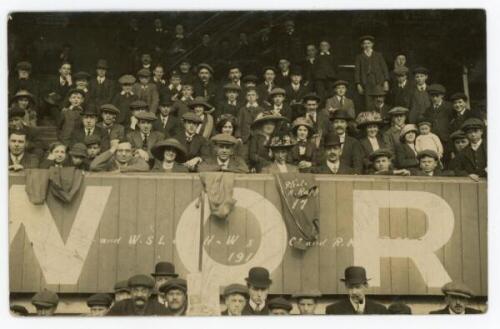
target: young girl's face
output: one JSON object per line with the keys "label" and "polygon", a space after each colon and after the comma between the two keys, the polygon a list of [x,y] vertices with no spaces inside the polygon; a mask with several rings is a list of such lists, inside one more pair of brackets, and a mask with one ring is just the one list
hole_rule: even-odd
{"label": "young girl's face", "polygon": [[262,132],[265,134],[269,136],[273,134],[275,128],[275,124],[272,122],[266,122],[268,123],[264,123],[262,127]]}
{"label": "young girl's face", "polygon": [[69,101],[72,106],[77,106],[81,105],[81,104],[83,100],[82,95],[81,95],[77,93],[70,94]]}
{"label": "young girl's face", "polygon": [[419,127],[419,131],[420,135],[426,135],[430,133],[431,129],[429,125],[420,125]]}
{"label": "young girl's face", "polygon": [[54,161],[57,163],[62,163],[66,158],[66,147],[63,145],[59,145],[55,147],[52,152],[51,152],[54,157]]}
{"label": "young girl's face", "polygon": [[308,128],[304,126],[299,126],[297,129],[297,138],[300,140],[306,140],[308,136],[308,132],[309,132]]}
{"label": "young girl's face", "polygon": [[416,137],[416,133],[413,131],[406,133],[405,137],[404,137],[406,142],[409,143],[413,143],[415,141]]}
{"label": "young girl's face", "polygon": [[19,99],[17,103],[18,103],[18,106],[22,109],[26,110],[28,108],[29,104],[29,99],[25,97],[23,97]]}
{"label": "young girl's face", "polygon": [[222,131],[221,131],[223,134],[232,135],[234,129],[232,123],[229,121],[227,121],[222,128]]}

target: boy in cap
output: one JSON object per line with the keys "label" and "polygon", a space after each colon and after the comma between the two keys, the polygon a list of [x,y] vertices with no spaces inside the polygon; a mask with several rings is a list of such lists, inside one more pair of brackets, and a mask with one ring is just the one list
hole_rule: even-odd
{"label": "boy in cap", "polygon": [[249,170],[244,160],[238,156],[234,155],[234,149],[238,141],[235,137],[225,134],[218,134],[210,138],[215,148],[215,156],[211,156],[205,159],[198,167],[198,172],[215,172],[217,171],[239,173],[248,173]]}
{"label": "boy in cap", "polygon": [[386,97],[386,93],[383,88],[379,86],[375,86],[368,91],[367,94],[371,97],[370,106],[368,109],[370,111],[379,113],[382,117],[386,117],[388,113],[391,108],[392,107],[385,103]]}
{"label": "boy in cap", "polygon": [[26,148],[28,143],[27,137],[27,133],[23,130],[9,130],[8,144],[9,154],[8,170],[16,172],[26,169],[38,168],[39,164],[39,158],[35,155],[27,152]]}
{"label": "boy in cap", "polygon": [[270,278],[270,274],[268,270],[262,267],[252,267],[249,271],[248,277],[244,279],[246,280],[249,293],[249,300],[242,311],[242,315],[269,315],[270,311],[267,302],[267,298],[272,281]]}
{"label": "boy in cap", "polygon": [[139,130],[138,125],[138,120],[137,116],[141,113],[149,112],[149,109],[147,103],[141,100],[133,101],[130,105],[130,111],[129,109],[130,114],[127,125],[125,127],[125,132],[127,133],[133,131]]}
{"label": "boy in cap", "polygon": [[101,141],[101,149],[104,151],[109,148],[110,140],[107,131],[103,128],[97,126],[97,119],[98,115],[96,111],[93,107],[88,106],[81,114],[81,120],[82,124],[77,128],[72,131],[69,145],[71,146],[76,143],[84,143],[86,137],[94,135],[99,137]]}
{"label": "boy in cap", "polygon": [[477,182],[480,177],[487,177],[487,146],[486,140],[483,139],[483,135],[485,131],[485,126],[483,120],[476,118],[469,118],[463,123],[462,128],[469,141],[469,145],[462,150],[458,155],[457,160],[458,167],[455,169],[458,176],[468,176]]}
{"label": "boy in cap", "polygon": [[187,160],[185,164],[190,171],[196,171],[198,164],[210,156],[210,152],[207,140],[202,136],[196,133],[198,127],[202,122],[200,118],[193,112],[187,112],[182,116],[183,130],[173,137],[180,142],[185,148],[187,152],[186,157]]}
{"label": "boy in cap", "polygon": [[394,169],[392,164],[393,154],[387,149],[379,149],[373,152],[369,155],[369,159],[372,168],[369,168],[367,174],[376,175],[395,175],[408,176],[410,175],[410,171],[406,169]]}
{"label": "boy in cap", "polygon": [[114,140],[111,144],[111,147],[106,151],[97,156],[90,164],[90,171],[94,171],[99,172],[99,171],[116,172],[145,172],[149,171],[149,165],[144,159],[139,156],[135,156],[133,146],[128,140],[118,141]]}
{"label": "boy in cap", "polygon": [[450,134],[450,147],[448,150],[448,160],[446,164],[447,169],[455,171],[458,165],[458,161],[459,157],[458,156],[462,150],[466,148],[470,143],[465,133],[461,130],[458,130]]}
{"label": "boy in cap", "polygon": [[136,316],[159,315],[168,315],[167,309],[155,300],[150,298],[154,285],[154,281],[150,276],[144,275],[135,275],[128,279],[128,286],[130,289],[131,298],[122,300],[115,303],[106,314],[108,316]]}
{"label": "boy in cap", "polygon": [[433,150],[423,150],[417,153],[417,159],[419,163],[418,169],[416,168],[411,170],[411,175],[414,176],[455,176],[454,171],[445,171],[441,170],[441,166],[438,154]]}
{"label": "boy in cap", "polygon": [[356,56],[355,63],[355,68],[354,81],[359,94],[365,96],[365,107],[370,109],[370,101],[368,94],[373,87],[378,86],[382,87],[385,92],[389,92],[389,83],[390,77],[386,62],[381,53],[374,50],[375,38],[370,35],[366,35],[359,38],[362,52]]}
{"label": "boy in cap", "polygon": [[129,123],[130,115],[130,108],[131,104],[139,99],[137,95],[133,92],[132,87],[136,81],[135,77],[131,75],[122,75],[118,81],[121,87],[121,91],[116,94],[113,98],[111,103],[119,109],[120,113],[117,119],[117,123],[121,124],[125,126]]}
{"label": "boy in cap", "polygon": [[120,124],[116,122],[120,114],[120,110],[112,104],[103,104],[100,108],[101,117],[102,121],[97,123],[97,127],[102,128],[107,134],[109,140],[119,139],[123,139],[125,135],[125,128]]}
{"label": "boy in cap", "polygon": [[264,108],[260,106],[258,102],[259,96],[256,88],[252,87],[248,87],[245,92],[246,102],[245,106],[241,107],[238,114],[238,124],[240,132],[240,136],[243,144],[247,144],[250,138],[251,134],[251,126],[254,121],[259,114],[260,113],[264,112]]}
{"label": "boy in cap", "polygon": [[89,308],[90,313],[87,315],[92,316],[105,316],[106,314],[109,310],[113,301],[112,297],[109,294],[105,293],[96,293],[98,294],[91,295],[87,300],[87,305]]}
{"label": "boy in cap", "polygon": [[321,40],[319,44],[319,53],[316,59],[316,70],[314,86],[315,84],[315,90],[319,96],[325,99],[329,96],[332,90],[332,85],[335,80],[337,76],[337,64],[331,50],[331,46],[329,42],[325,40]]}
{"label": "boy in cap", "polygon": [[241,284],[232,284],[225,287],[223,294],[225,306],[226,306],[226,310],[221,312],[221,315],[226,316],[238,316],[242,315],[242,312],[249,298],[249,293],[247,287]]}
{"label": "boy in cap", "polygon": [[108,65],[107,61],[104,59],[98,59],[96,66],[96,76],[90,80],[89,85],[90,95],[90,99],[92,103],[94,103],[97,108],[100,108],[104,104],[110,104],[116,92],[116,85],[115,81],[107,77]]}
{"label": "boy in cap", "polygon": [[292,297],[296,300],[298,309],[300,315],[314,315],[316,311],[318,300],[321,296],[321,293],[318,291],[312,291],[310,292],[293,294]]}
{"label": "boy in cap", "polygon": [[137,154],[143,158],[147,162],[153,162],[153,157],[151,153],[151,148],[157,143],[165,138],[162,132],[157,131],[153,131],[153,123],[156,119],[156,117],[153,113],[149,112],[140,112],[135,115],[138,121],[138,130],[130,131],[126,136],[127,140],[132,144],[132,147],[136,149]]}
{"label": "boy in cap", "polygon": [[95,135],[90,135],[92,136],[85,137],[84,142],[87,148],[87,151],[88,161],[91,162],[101,153],[101,141],[100,137]]}
{"label": "boy in cap", "polygon": [[179,278],[173,278],[160,286],[159,291],[164,294],[167,306],[166,311],[166,315],[175,316],[182,316],[186,315],[187,308],[188,304],[187,289],[187,284],[186,280]]}
{"label": "boy in cap", "polygon": [[175,114],[175,109],[173,105],[173,101],[167,98],[162,98],[159,104],[159,109],[156,120],[153,123],[153,130],[161,132],[166,138],[172,137],[179,133],[182,129],[181,121]]}
{"label": "boy in cap", "polygon": [[365,268],[360,266],[348,266],[344,272],[344,278],[340,279],[344,283],[348,293],[348,298],[333,304],[328,305],[326,308],[326,314],[360,315],[387,314],[387,310],[385,306],[367,299],[366,294],[369,286]]}
{"label": "boy in cap", "polygon": [[271,299],[268,304],[269,310],[270,308],[270,315],[289,315],[293,307],[292,305],[289,301],[282,297],[277,297],[272,299]]}
{"label": "boy in cap", "polygon": [[297,166],[287,163],[289,155],[291,149],[295,144],[290,136],[286,134],[287,135],[281,135],[273,136],[270,140],[267,146],[270,150],[271,155],[273,162],[269,164],[262,168],[262,173],[274,174],[283,173],[298,173],[299,171]]}
{"label": "boy in cap", "polygon": [[174,111],[175,114],[176,112],[177,117],[182,118],[182,117],[185,113],[189,112],[189,105],[194,99],[193,94],[194,96],[194,92],[193,85],[190,83],[186,83],[182,85],[182,87],[181,92],[178,99],[174,101],[173,105]]}
{"label": "boy in cap", "polygon": [[83,91],[88,102],[90,101],[88,85],[89,83],[90,74],[84,71],[80,71],[76,73],[75,73],[73,77],[75,82],[75,88]]}
{"label": "boy in cap", "polygon": [[59,302],[59,298],[56,293],[46,289],[35,294],[31,300],[31,302],[35,307],[37,316],[51,316],[55,314]]}
{"label": "boy in cap", "polygon": [[408,122],[413,124],[417,122],[420,117],[424,115],[425,111],[431,106],[431,98],[428,92],[428,88],[427,81],[429,72],[426,68],[422,67],[418,67],[414,69],[414,86],[410,102]]}
{"label": "boy in cap", "polygon": [[72,166],[76,168],[81,170],[88,171],[89,169],[89,165],[86,145],[82,143],[76,143],[71,146],[71,147],[69,151],[70,159],[69,164],[70,162],[70,166]]}
{"label": "boy in cap", "polygon": [[390,102],[395,106],[399,106],[407,108],[411,107],[410,106],[411,94],[413,90],[413,86],[408,80],[408,73],[409,71],[407,67],[401,66],[403,67],[396,67],[393,72],[395,77],[394,85],[392,87],[389,94],[390,98]]}
{"label": "boy in cap", "polygon": [[324,139],[323,146],[325,155],[325,159],[321,161],[321,163],[312,169],[312,172],[318,174],[353,174],[355,173],[354,169],[347,164],[341,157],[342,151],[342,143],[339,136],[331,133],[326,135]]}
{"label": "boy in cap", "polygon": [[214,113],[214,117],[217,118],[224,114],[230,114],[234,116],[238,116],[238,111],[241,107],[240,94],[242,90],[240,86],[234,83],[229,83],[224,85],[223,89],[224,93],[224,101],[220,102],[216,109]]}
{"label": "boy in cap", "polygon": [[270,106],[266,109],[271,113],[276,115],[280,115],[290,120],[292,116],[292,112],[289,106],[285,104],[286,95],[286,91],[282,88],[274,88],[269,94]]}
{"label": "boy in cap", "polygon": [[159,96],[157,88],[155,84],[150,81],[151,73],[148,69],[142,69],[137,72],[139,82],[135,83],[132,88],[132,90],[138,97],[138,99],[144,101],[148,106],[150,112],[156,114],[158,106],[159,100]]}
{"label": "boy in cap", "polygon": [[69,105],[65,107],[61,110],[61,115],[57,124],[58,128],[58,139],[62,142],[68,145],[70,144],[72,132],[76,129],[81,121],[81,114],[83,111],[82,103],[84,102],[85,96],[82,90],[74,89],[68,93],[68,97]]}
{"label": "boy in cap", "polygon": [[181,96],[181,92],[182,88],[181,79],[179,72],[175,70],[171,72],[168,84],[165,88],[161,89],[159,93],[160,101],[163,100],[167,99],[173,102],[180,98]]}
{"label": "boy in cap", "polygon": [[334,95],[326,100],[325,107],[330,115],[337,110],[344,110],[348,112],[350,116],[354,118],[356,114],[355,111],[354,102],[346,96],[348,84],[348,82],[344,80],[336,80],[332,85],[334,91]]}
{"label": "boy in cap", "polygon": [[452,102],[453,106],[453,112],[451,120],[449,123],[450,131],[455,131],[460,129],[465,121],[470,118],[475,117],[479,118],[479,115],[472,110],[468,106],[468,97],[463,93],[459,92],[454,94],[450,97],[450,101]]}
{"label": "boy in cap", "polygon": [[468,307],[469,302],[473,295],[471,289],[461,282],[457,281],[453,281],[444,285],[441,290],[445,296],[445,303],[447,304],[445,308],[433,311],[428,314],[447,314],[452,315],[475,314],[483,313],[476,309]]}

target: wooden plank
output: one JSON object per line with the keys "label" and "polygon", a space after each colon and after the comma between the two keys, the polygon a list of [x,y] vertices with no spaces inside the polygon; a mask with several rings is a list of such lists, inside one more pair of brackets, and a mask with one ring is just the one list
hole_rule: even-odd
{"label": "wooden plank", "polygon": [[[371,287],[370,292],[373,292],[375,294],[390,294],[392,281],[391,274],[391,258],[380,258],[380,287]],[[380,209],[379,214],[379,237],[390,237],[390,218],[389,209]],[[377,180],[373,182],[372,186],[374,190],[389,190],[389,185],[388,181],[382,180]],[[370,272],[366,274],[370,277]]]}
{"label": "wooden plank", "polygon": [[462,232],[463,270],[463,280],[476,294],[481,290],[480,281],[480,258],[479,235],[478,203],[477,192],[477,188],[475,183],[464,183],[460,185],[461,192],[462,220]]}
{"label": "wooden plank", "polygon": [[[287,276],[287,280],[294,280],[290,277],[289,279],[288,276],[292,273],[287,273],[284,268],[284,264],[289,256],[289,249],[288,247],[281,265],[275,270],[271,273],[271,277],[273,281],[273,284],[270,289],[270,293],[275,294],[280,294],[285,293],[285,287],[284,283],[285,279],[285,276]],[[281,202],[280,197],[278,193],[274,178],[271,180],[265,180],[264,182],[265,192],[264,196],[281,212]],[[252,236],[256,236],[261,233],[252,225],[247,225],[247,238],[251,238]],[[249,182],[249,188],[253,187],[252,186],[250,180]]]}
{"label": "wooden plank", "polygon": [[488,249],[487,251],[488,243],[487,239],[488,235],[488,224],[487,220],[488,212],[488,208],[487,201],[488,203],[487,192],[487,183],[481,183],[477,184],[478,194],[478,207],[480,248],[481,276],[481,288],[478,293],[484,296],[488,296]]}
{"label": "wooden plank", "polygon": [[324,294],[333,294],[337,293],[337,283],[339,278],[337,276],[337,266],[336,259],[337,249],[333,244],[337,236],[336,227],[337,219],[337,215],[336,211],[337,203],[336,183],[324,181],[320,181],[320,241],[327,241],[323,246],[319,248],[319,285],[320,291]]}
{"label": "wooden plank", "polygon": [[154,239],[155,235],[155,218],[153,210],[156,208],[157,199],[156,190],[156,186],[158,179],[150,178],[152,179],[141,179],[138,183],[137,207],[136,232],[141,236],[136,248],[136,271],[139,273],[149,273],[153,272],[155,263],[154,255],[155,245]]}
{"label": "wooden plank", "polygon": [[[336,229],[337,237],[342,239],[342,244],[335,247],[337,248],[336,259],[336,264],[337,278],[344,278],[344,271],[346,267],[353,265],[353,250],[351,242],[353,237],[353,203],[352,199],[353,191],[353,183],[348,181],[338,181],[336,184],[336,219],[337,217]],[[346,291],[344,283],[339,280],[337,282],[337,293],[345,294]]]}
{"label": "wooden plank", "polygon": [[121,180],[119,192],[119,209],[118,234],[121,239],[118,250],[117,270],[118,274],[117,281],[129,279],[129,277],[139,273],[136,269],[136,244],[134,244],[137,232],[136,221],[138,183],[139,179],[135,177],[121,177],[120,180]]}
{"label": "wooden plank", "polygon": [[167,261],[171,262],[173,260],[174,248],[173,242],[175,233],[172,228],[174,221],[174,206],[175,208],[174,199],[175,192],[174,185],[174,180],[168,179],[162,179],[157,182],[156,187],[157,200],[155,208],[155,247],[154,249],[155,263],[162,261]]}
{"label": "wooden plank", "polygon": [[[420,210],[409,208],[407,209],[408,223],[408,238],[413,239],[417,239],[423,236],[427,230],[427,222],[426,215]],[[409,281],[408,294],[413,295],[425,294],[427,291],[427,285],[424,280],[420,271],[412,260],[408,259],[408,279]],[[417,182],[407,182],[407,191],[424,191],[424,184]]]}
{"label": "wooden plank", "polygon": [[454,216],[454,230],[450,239],[444,247],[444,266],[452,279],[458,281],[463,281],[463,265],[462,261],[463,257],[462,252],[462,223],[461,218],[462,214],[461,209],[461,204],[460,189],[458,184],[452,182],[448,183],[443,183],[443,197],[452,209]]}
{"label": "wooden plank", "polygon": [[[194,176],[187,176],[174,180],[174,187],[176,192],[174,195],[174,220],[172,223],[172,231],[175,237],[176,228],[182,214],[187,206],[195,199],[199,197],[199,193],[195,195],[193,192],[193,185],[192,181]],[[176,267],[176,271],[183,277],[186,277],[187,271],[184,267],[183,262],[179,259],[176,247],[175,250],[173,259],[172,259]],[[176,236],[175,239],[192,239],[199,239],[199,236],[182,237]],[[175,240],[174,241],[175,246]]]}
{"label": "wooden plank", "polygon": [[9,291],[22,291],[23,278],[24,248],[26,235],[24,227],[21,225],[16,236],[13,240],[9,247]]}
{"label": "wooden plank", "polygon": [[[391,294],[408,294],[409,290],[409,258],[397,258],[395,257],[391,259]],[[389,208],[390,236],[393,239],[408,238],[408,210],[400,208]],[[406,183],[399,181],[390,181],[389,185],[390,191],[406,191]]]}
{"label": "wooden plank", "polygon": [[97,240],[99,249],[98,256],[98,280],[97,290],[101,292],[108,292],[113,290],[114,285],[118,280],[117,265],[119,244],[126,243],[123,237],[119,240],[119,222],[120,186],[121,180],[111,177],[103,177],[101,181],[102,186],[110,186],[112,189],[106,206],[103,215],[99,228],[99,240]]}

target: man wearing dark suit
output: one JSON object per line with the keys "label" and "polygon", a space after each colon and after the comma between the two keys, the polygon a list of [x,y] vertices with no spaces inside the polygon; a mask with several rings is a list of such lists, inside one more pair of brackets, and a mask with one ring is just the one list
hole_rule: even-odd
{"label": "man wearing dark suit", "polygon": [[249,296],[248,288],[241,284],[229,284],[224,290],[223,294],[224,298],[224,302],[227,308],[225,311],[221,312],[221,315],[226,316],[237,316],[242,315],[243,309],[247,303]]}
{"label": "man wearing dark suit", "polygon": [[302,67],[304,71],[304,78],[308,83],[312,90],[315,90],[315,84],[317,69],[317,47],[313,44],[308,44],[306,48],[306,57],[302,63]]}
{"label": "man wearing dark suit", "polygon": [[341,148],[342,144],[338,135],[330,134],[325,137],[323,147],[324,147],[325,157],[318,166],[312,168],[311,172],[318,174],[330,174],[337,175],[335,174],[344,175],[355,174],[354,169],[349,166],[341,157],[342,150]]}
{"label": "man wearing dark suit", "polygon": [[216,109],[214,113],[214,119],[220,118],[219,117],[224,114],[230,114],[237,117],[239,113],[239,109],[242,107],[241,98],[243,97],[241,94],[241,87],[238,85],[233,83],[229,83],[224,85],[223,89],[224,93],[224,100],[220,102]]}
{"label": "man wearing dark suit", "polygon": [[319,96],[325,99],[330,96],[332,89],[332,85],[336,78],[337,74],[337,64],[335,59],[331,51],[329,42],[322,40],[320,43],[320,52],[316,60],[315,89]]}
{"label": "man wearing dark suit", "polygon": [[112,104],[103,104],[100,108],[101,115],[102,121],[97,123],[97,127],[104,129],[107,133],[109,141],[116,139],[121,140],[125,137],[125,130],[124,126],[116,122],[117,118],[120,114],[120,110]]}
{"label": "man wearing dark suit", "polygon": [[370,111],[376,112],[380,114],[383,118],[387,117],[388,113],[391,109],[392,107],[385,102],[386,98],[386,93],[383,89],[383,88],[379,86],[376,86],[370,89],[367,93],[371,98],[370,107],[366,108]]}
{"label": "man wearing dark suit", "polygon": [[343,80],[338,80],[333,83],[332,88],[334,89],[334,93],[331,97],[326,100],[325,107],[329,112],[333,112],[337,110],[343,110],[347,111],[352,118],[354,118],[356,114],[354,104],[354,102],[346,96],[348,86],[348,82]]}
{"label": "man wearing dark suit", "polygon": [[281,56],[283,57],[280,57],[278,65],[279,69],[277,73],[275,81],[276,81],[277,86],[284,88],[291,82],[290,69],[290,62],[287,58],[286,56]]}
{"label": "man wearing dark suit", "polygon": [[304,96],[310,92],[309,86],[304,84],[302,71],[299,67],[295,67],[290,70],[290,83],[283,86],[286,92],[287,97],[286,102],[292,106],[295,103],[301,103]]}
{"label": "man wearing dark suit", "polygon": [[326,308],[326,314],[345,315],[364,315],[387,314],[388,312],[385,306],[376,302],[367,299],[366,294],[368,287],[368,281],[365,268],[357,266],[350,266],[345,269],[345,278],[341,279],[345,284],[348,294],[348,298],[333,304],[328,305]]}
{"label": "man wearing dark suit", "polygon": [[396,77],[396,81],[389,94],[390,100],[394,106],[400,106],[406,108],[410,107],[411,94],[413,90],[412,84],[408,80],[408,68],[404,67],[398,67],[393,71]]}
{"label": "man wearing dark suit", "polygon": [[264,81],[257,86],[257,90],[258,96],[262,103],[260,104],[264,107],[268,105],[269,93],[274,89],[278,87],[275,80],[276,76],[276,68],[270,66],[263,68],[263,73]]}
{"label": "man wearing dark suit", "polygon": [[153,156],[151,153],[151,148],[160,141],[166,137],[161,132],[152,130],[153,123],[156,119],[156,117],[153,113],[149,112],[140,112],[135,115],[138,121],[137,126],[138,124],[139,130],[130,131],[126,136],[127,140],[131,143],[133,148],[146,152],[148,156],[147,157],[144,153],[142,157],[152,165],[154,161]]}
{"label": "man wearing dark suit", "polygon": [[354,119],[345,111],[341,110],[336,110],[330,117],[331,126],[330,127],[330,133],[338,134],[341,144],[341,155],[340,159],[349,167],[353,169],[355,174],[361,174],[363,167],[363,155],[361,147],[358,140],[355,138],[347,135],[347,130],[348,122]]}
{"label": "man wearing dark suit", "polygon": [[481,177],[487,177],[487,144],[483,137],[485,126],[482,120],[477,118],[471,118],[466,120],[462,126],[462,131],[464,131],[470,144],[459,153],[457,157],[457,166],[455,170],[458,176],[468,176],[477,181]]}
{"label": "man wearing dark suit", "polygon": [[272,281],[270,278],[270,274],[268,270],[262,267],[254,267],[249,270],[249,274],[246,280],[249,293],[249,299],[242,312],[242,315],[269,315],[270,311],[267,302],[267,298]]}
{"label": "man wearing dark suit", "polygon": [[234,155],[234,147],[238,142],[236,138],[230,135],[222,134],[218,134],[211,138],[211,140],[215,147],[216,155],[207,158],[199,164],[198,169],[199,172],[216,172],[220,171],[224,172],[243,173],[248,173],[249,169],[243,159]]}
{"label": "man wearing dark suit", "polygon": [[97,63],[96,70],[97,76],[89,81],[89,100],[99,109],[103,104],[107,104],[111,103],[116,91],[115,81],[109,79],[106,75],[108,68],[107,61],[103,59],[99,59]]}
{"label": "man wearing dark suit", "polygon": [[139,100],[141,100],[147,103],[149,111],[156,115],[159,101],[159,96],[157,88],[155,84],[150,81],[151,72],[147,69],[142,69],[137,72],[139,82],[134,84],[132,88],[133,93],[138,96]]}
{"label": "man wearing dark suit", "polygon": [[62,62],[59,68],[59,74],[55,77],[49,78],[43,88],[44,94],[48,94],[54,92],[62,96],[61,100],[65,98],[69,91],[73,86],[73,81],[71,75],[71,64],[68,62]]}
{"label": "man wearing dark suit", "polygon": [[14,130],[9,132],[9,160],[8,167],[9,171],[20,171],[25,169],[38,168],[39,164],[39,160],[37,156],[26,152],[27,138],[26,132],[22,130]]}
{"label": "man wearing dark suit", "polygon": [[456,131],[460,129],[466,120],[470,118],[479,118],[479,114],[472,110],[467,107],[467,103],[468,97],[463,93],[454,93],[450,98],[450,100],[453,104],[453,113],[449,125],[450,131]]}
{"label": "man wearing dark suit", "polygon": [[156,119],[153,123],[153,130],[161,132],[166,138],[172,137],[179,133],[182,129],[181,120],[173,114],[173,102],[168,99],[161,99],[159,107],[159,112]]}
{"label": "man wearing dark suit", "polygon": [[77,143],[85,143],[85,137],[90,136],[97,136],[101,141],[101,150],[104,151],[108,150],[110,146],[110,142],[109,138],[108,133],[104,128],[98,127],[96,124],[98,115],[93,107],[88,107],[81,113],[82,119],[82,125],[74,129],[71,134],[69,146],[71,146]]}
{"label": "man wearing dark suit", "polygon": [[217,85],[213,79],[214,70],[209,64],[204,63],[197,65],[197,71],[198,77],[194,83],[193,88],[195,97],[198,96],[204,97],[206,101],[210,104],[216,104],[217,98],[217,92],[218,90]]}
{"label": "man wearing dark suit", "polygon": [[187,160],[185,164],[192,172],[196,170],[199,163],[210,156],[210,149],[207,140],[203,136],[196,134],[197,127],[203,122],[197,115],[192,112],[187,112],[182,117],[184,129],[173,137],[177,140],[184,146],[187,152],[186,157]]}
{"label": "man wearing dark suit", "polygon": [[473,308],[467,307],[469,301],[473,296],[471,289],[467,287],[463,282],[453,281],[446,284],[442,287],[442,291],[445,296],[445,301],[447,305],[445,308],[429,312],[429,314],[444,314],[453,315],[474,314],[478,314],[482,313],[481,311]]}
{"label": "man wearing dark suit", "polygon": [[431,123],[432,127],[432,132],[437,135],[445,147],[445,149],[449,140],[450,130],[450,123],[453,113],[453,106],[448,102],[443,99],[446,92],[444,86],[437,84],[431,84],[427,90],[431,97],[431,105],[424,113],[423,117]]}
{"label": "man wearing dark suit", "polygon": [[23,61],[16,64],[16,76],[11,77],[9,80],[8,91],[9,89],[9,100],[20,90],[26,90],[36,97],[34,98],[38,106],[41,97],[40,92],[39,83],[31,77],[31,73],[32,67],[31,63]]}

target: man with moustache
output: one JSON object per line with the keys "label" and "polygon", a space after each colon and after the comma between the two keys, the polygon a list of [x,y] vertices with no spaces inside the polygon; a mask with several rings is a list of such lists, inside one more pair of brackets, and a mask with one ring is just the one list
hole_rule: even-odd
{"label": "man with moustache", "polygon": [[240,157],[234,155],[234,147],[238,142],[236,138],[230,135],[222,134],[216,134],[211,140],[215,148],[216,155],[211,157],[206,158],[203,162],[199,164],[198,169],[199,172],[216,172],[220,171],[224,172],[243,173],[248,173],[249,170],[244,160]]}
{"label": "man with moustache", "polygon": [[442,291],[445,296],[445,301],[447,305],[445,308],[438,310],[432,311],[428,314],[447,314],[454,315],[473,314],[477,314],[482,313],[481,311],[468,307],[469,302],[473,295],[472,291],[462,282],[454,281],[446,284],[442,287]]}
{"label": "man with moustache", "polygon": [[131,298],[122,300],[115,303],[106,315],[109,316],[137,316],[160,315],[170,315],[166,308],[155,299],[150,298],[155,282],[150,276],[140,274],[133,276],[128,280],[128,284],[130,291]]}
{"label": "man with moustache", "polygon": [[326,309],[326,314],[360,315],[387,314],[388,312],[385,306],[367,299],[366,294],[368,287],[368,281],[365,268],[358,266],[350,266],[345,269],[345,278],[341,279],[345,284],[348,294],[348,298],[327,306]]}
{"label": "man with moustache", "polygon": [[227,308],[226,310],[221,313],[221,315],[226,316],[237,316],[242,315],[242,312],[248,300],[248,288],[241,284],[229,284],[224,290],[223,297],[224,295],[224,302]]}
{"label": "man with moustache", "polygon": [[242,315],[270,315],[270,310],[267,304],[267,298],[272,281],[270,278],[270,274],[268,270],[262,267],[254,267],[249,270],[249,274],[246,280],[249,293],[249,300],[242,311]]}
{"label": "man with moustache", "polygon": [[176,316],[182,316],[186,315],[187,307],[188,303],[187,294],[187,284],[186,280],[179,278],[173,278],[164,283],[161,287],[160,285],[159,291],[164,294],[167,306],[165,315]]}

